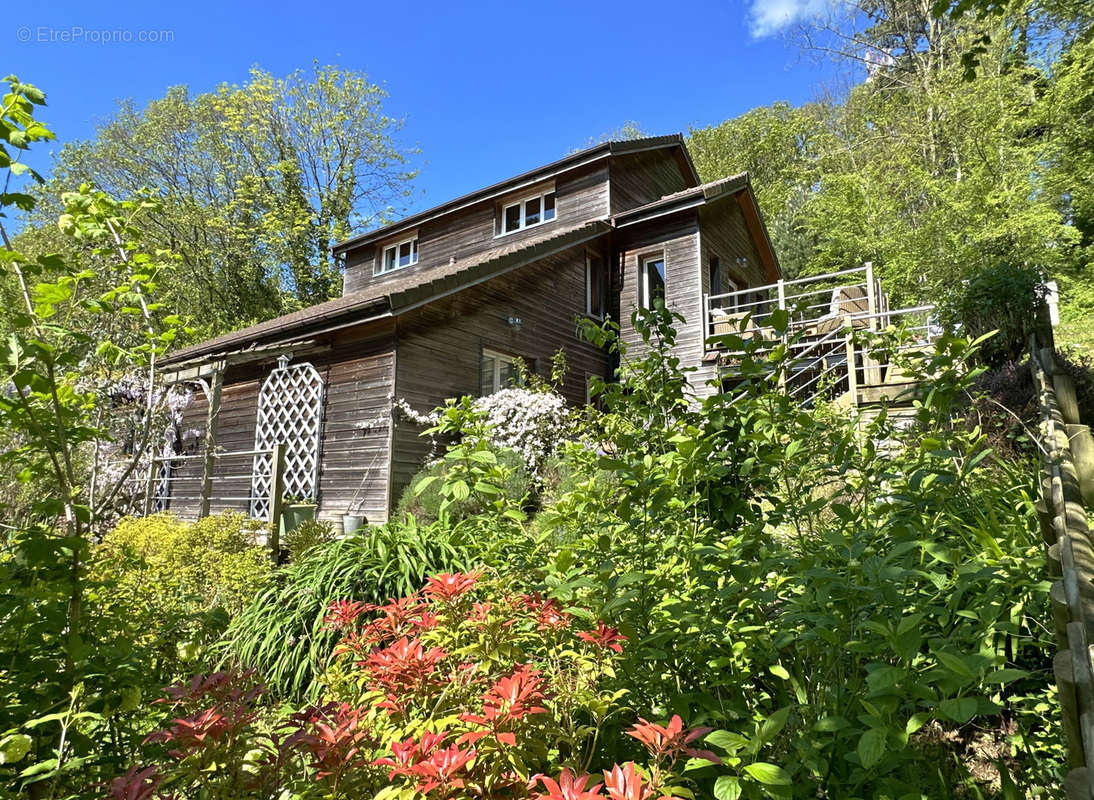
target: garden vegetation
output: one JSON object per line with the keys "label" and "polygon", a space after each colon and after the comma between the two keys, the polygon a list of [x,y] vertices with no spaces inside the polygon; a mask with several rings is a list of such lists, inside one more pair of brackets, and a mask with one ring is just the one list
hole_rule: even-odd
{"label": "garden vegetation", "polygon": [[[0,401],[4,468],[25,487],[0,536],[0,798],[297,798],[631,800],[654,798],[912,798],[1058,796],[1065,753],[1056,727],[1045,562],[1033,508],[1037,470],[1024,449],[995,452],[970,409],[981,365],[1010,354],[948,331],[929,352],[897,354],[898,330],[863,343],[892,355],[925,386],[908,421],[820,404],[807,410],[776,389],[789,364],[784,347],[763,355],[731,335],[745,356],[725,390],[700,400],[672,349],[679,318],[663,307],[637,313],[647,355],[628,355],[612,322],[583,328],[585,337],[620,355],[619,382],[596,385],[597,407],[569,411],[545,385],[480,402],[456,398],[435,412],[430,433],[445,444],[438,463],[411,488],[412,498],[431,494],[429,520],[407,515],[335,542],[322,529],[299,535],[284,565],[262,555],[249,522],[231,515],[185,524],[165,515],[120,519],[136,493],[129,480],[171,405],[156,382],[156,359],[186,331],[156,300],[157,280],[179,262],[170,252],[142,250],[139,220],[159,207],[149,196],[120,202],[85,186],[65,196],[59,231],[72,242],[65,256],[2,250],[18,291],[1,351],[6,383]],[[0,108],[0,169],[19,172],[18,152],[51,136],[34,115],[44,96],[11,77]],[[148,375],[142,390],[119,400],[118,384]],[[6,192],[0,206],[30,208],[32,196]],[[103,441],[122,468],[102,471]]]}

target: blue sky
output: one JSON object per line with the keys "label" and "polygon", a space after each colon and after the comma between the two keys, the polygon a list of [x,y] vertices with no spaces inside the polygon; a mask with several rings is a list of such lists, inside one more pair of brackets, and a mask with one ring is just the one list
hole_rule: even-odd
{"label": "blue sky", "polygon": [[[830,69],[805,57],[777,34],[784,23],[816,9],[823,0],[760,0],[689,3],[480,3],[210,2],[199,0],[186,4],[138,2],[80,3],[54,0],[7,14],[0,33],[1,68],[46,90],[50,107],[41,114],[62,141],[90,137],[96,121],[110,114],[117,99],[131,97],[141,104],[162,95],[168,86],[187,83],[195,92],[245,80],[252,64],[281,75],[318,61],[363,70],[388,90],[387,112],[405,119],[404,144],[421,148],[420,174],[410,210],[420,209],[545,163],[632,119],[654,135],[715,123],[776,99],[798,103],[811,99]],[[50,157],[43,150],[30,160],[37,169],[48,169]],[[161,41],[138,42],[144,31]]]}

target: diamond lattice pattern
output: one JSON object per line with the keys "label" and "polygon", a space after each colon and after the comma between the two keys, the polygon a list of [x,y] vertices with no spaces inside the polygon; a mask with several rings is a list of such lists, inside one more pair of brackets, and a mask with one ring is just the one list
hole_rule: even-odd
{"label": "diamond lattice pattern", "polygon": [[[288,366],[283,363],[274,369],[264,383],[259,396],[254,450],[267,450],[279,443],[285,443],[284,495],[315,499],[317,492],[317,482],[320,428],[322,419],[324,384],[319,372],[309,363]],[[268,452],[255,455],[252,474],[251,515],[257,519],[268,520],[270,512],[269,500],[272,478],[272,457]]]}

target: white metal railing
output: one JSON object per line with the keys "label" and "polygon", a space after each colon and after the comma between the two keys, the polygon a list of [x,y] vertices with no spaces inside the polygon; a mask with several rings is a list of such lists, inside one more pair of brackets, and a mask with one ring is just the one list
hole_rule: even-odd
{"label": "white metal railing", "polygon": [[[837,326],[825,331],[800,327],[791,334],[790,330],[777,337],[768,336],[748,350],[752,358],[770,353],[778,344],[786,348],[788,360],[780,369],[773,368],[771,376],[787,394],[798,399],[805,406],[813,406],[822,396],[834,401],[844,397],[853,404],[859,402],[859,389],[887,385],[902,385],[911,381],[891,359],[892,346],[884,357],[856,338],[856,331],[879,331],[897,325],[912,335],[896,348],[896,352],[918,350],[932,344],[942,331],[934,319],[934,305],[922,305],[913,307],[842,315]],[[728,375],[732,375],[734,350],[728,349],[721,356]],[[742,337],[748,336],[749,328],[742,322]]]}
{"label": "white metal railing", "polygon": [[[272,488],[269,507],[279,509],[282,483],[280,472],[284,471],[283,444],[274,447],[248,450],[218,450],[211,453],[183,454],[169,454],[151,458],[145,502],[147,512],[176,508],[200,517],[207,516],[215,506],[219,510],[235,509],[248,514],[252,495],[253,466],[260,461],[270,464],[270,484]],[[273,502],[273,490],[277,493],[277,503]],[[255,456],[270,456],[270,459],[256,459]],[[242,464],[232,467],[241,458]]]}
{"label": "white metal railing", "polygon": [[710,349],[722,349],[718,337],[727,333],[753,335],[764,335],[769,331],[771,314],[778,309],[787,311],[789,323],[787,333],[790,337],[801,329],[820,326],[817,332],[822,334],[832,327],[838,327],[842,318],[876,317],[888,311],[888,301],[874,273],[872,264],[868,263],[863,266],[820,275],[781,281],[771,284],[750,287],[716,295],[705,295],[703,299],[703,314],[706,340]]}

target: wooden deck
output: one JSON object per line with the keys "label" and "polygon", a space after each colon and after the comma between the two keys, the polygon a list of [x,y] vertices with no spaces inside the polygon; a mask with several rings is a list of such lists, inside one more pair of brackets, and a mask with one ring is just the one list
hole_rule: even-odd
{"label": "wooden deck", "polygon": [[747,288],[702,298],[706,336],[704,363],[716,365],[725,382],[732,383],[736,365],[747,353],[754,359],[771,354],[777,348],[786,348],[791,361],[778,376],[779,387],[809,406],[821,399],[857,406],[885,403],[910,404],[919,386],[896,364],[868,349],[863,343],[866,334],[900,327],[908,337],[900,349],[907,351],[921,350],[932,345],[940,332],[934,321],[933,304],[893,310],[870,264],[859,268]]}

